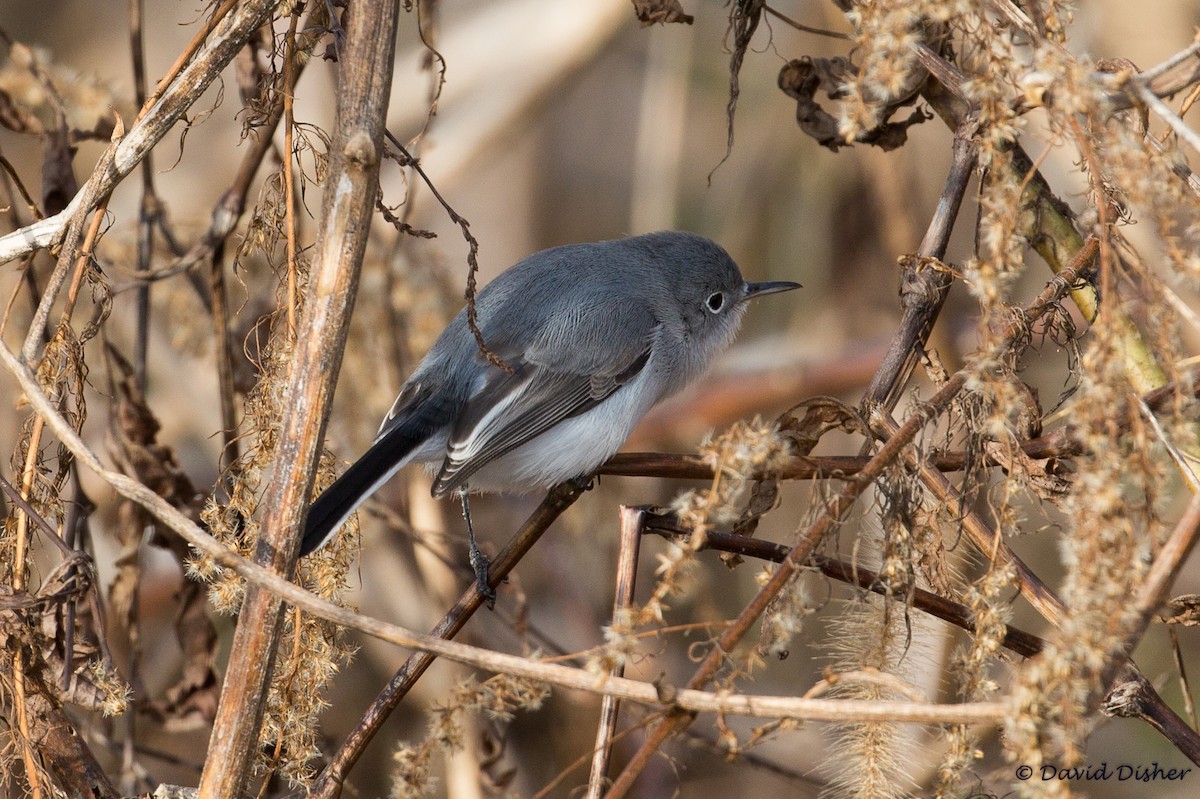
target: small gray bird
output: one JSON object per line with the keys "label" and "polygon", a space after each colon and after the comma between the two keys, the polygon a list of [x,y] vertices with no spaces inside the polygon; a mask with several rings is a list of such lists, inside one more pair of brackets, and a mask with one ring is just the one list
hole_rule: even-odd
{"label": "small gray bird", "polygon": [[[369,450],[311,504],[301,546],[302,557],[322,547],[352,512],[403,466],[414,461],[435,469],[434,498],[457,490],[465,498],[467,491],[531,491],[589,475],[621,447],[648,409],[696,379],[734,338],[749,298],[800,287],[792,282],[747,283],[723,247],[692,233],[667,231],[610,241],[557,247],[530,255],[500,275],[477,294],[477,319],[487,347],[511,367],[510,373],[486,361],[468,327],[465,308],[454,318],[402,388]],[[482,587],[486,587],[486,561],[476,546],[467,511],[472,560]]]}

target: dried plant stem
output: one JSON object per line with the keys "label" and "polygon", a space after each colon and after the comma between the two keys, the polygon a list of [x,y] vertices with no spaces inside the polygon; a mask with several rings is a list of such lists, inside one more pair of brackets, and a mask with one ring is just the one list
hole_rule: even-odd
{"label": "dried plant stem", "polygon": [[1144,675],[1131,667],[1123,670],[1114,686],[1100,707],[1106,715],[1122,717],[1136,717],[1148,723],[1193,763],[1200,765],[1200,734],[1167,705]]}
{"label": "dried plant stem", "polygon": [[295,157],[293,140],[294,130],[293,102],[294,98],[296,32],[300,11],[294,8],[290,15],[288,31],[285,37],[283,78],[284,146],[283,170],[284,174],[284,198],[286,237],[287,277],[287,307],[289,336],[294,336],[296,329],[296,310],[299,305],[297,291],[296,198],[294,180]]}
{"label": "dried plant stem", "polygon": [[[14,704],[16,709],[20,741],[21,755],[32,797],[38,799],[42,796],[41,776],[39,767],[34,753],[27,711],[27,700],[25,692],[25,668],[23,651],[18,647],[12,654]],[[14,591],[20,591],[21,587],[14,578]]]}
{"label": "dried plant stem", "polygon": [[388,132],[387,137],[430,190],[451,221],[458,225],[468,246],[467,262],[468,268],[464,297],[466,304],[466,321],[480,353],[488,362],[507,373],[512,374],[513,368],[489,347],[478,324],[476,304],[479,242],[470,231],[470,225],[467,219],[459,214],[444,198],[420,165],[419,160],[414,157],[395,136]]}
{"label": "dried plant stem", "polygon": [[[550,781],[546,783],[535,793],[531,795],[530,799],[546,799],[554,794],[555,789],[560,785],[577,769],[583,766],[594,757],[595,752],[589,752],[578,757],[572,762],[561,769]],[[641,719],[620,733],[614,738],[614,742],[627,736],[633,732],[643,728],[654,719],[647,711]]]}
{"label": "dried plant stem", "polygon": [[900,278],[902,318],[884,359],[863,396],[861,407],[866,408],[878,404],[889,409],[894,407],[921,353],[948,293],[953,278],[947,271],[936,268],[936,263],[944,257],[951,233],[977,159],[977,148],[972,138],[977,124],[973,116],[968,115],[960,124],[954,135],[951,166],[933,217],[916,253],[903,261]]}
{"label": "dried plant stem", "polygon": [[[733,553],[779,563],[786,557],[789,548],[777,543],[734,533],[709,532],[699,549]],[[865,567],[814,553],[810,560],[813,566],[832,579],[883,595],[889,590],[877,573]],[[926,590],[915,588],[911,597],[914,607],[969,632],[975,629],[970,610],[961,604]],[[1025,657],[1029,657],[1040,652],[1045,641],[1037,636],[1010,626],[1003,641],[1005,647]],[[683,530],[665,530],[656,524],[646,531],[675,536],[687,536]]]}
{"label": "dried plant stem", "polygon": [[1146,103],[1146,107],[1156,114],[1175,132],[1176,136],[1184,140],[1192,150],[1200,151],[1200,134],[1196,133],[1188,124],[1154,93],[1147,84],[1139,81],[1135,90],[1140,101]]}
{"label": "dried plant stem", "polygon": [[[688,454],[645,452],[628,452],[615,455],[597,470],[597,474],[682,479],[711,480],[714,474],[713,467],[699,456]],[[794,458],[780,469],[769,474],[753,474],[754,478],[777,478],[783,480],[820,480],[848,478],[858,473],[870,460],[870,456],[854,455],[834,455],[830,456],[807,456]],[[1060,431],[1040,437],[1020,442],[1021,450],[1031,458],[1069,457],[1079,454],[1079,443]],[[962,471],[968,464],[968,453],[958,450],[931,455],[930,465],[939,471],[950,472]],[[989,459],[989,465],[996,465]]]}
{"label": "dried plant stem", "polygon": [[[619,509],[620,531],[616,589],[614,593],[613,624],[618,624],[622,612],[633,605],[643,523],[646,513],[644,508],[630,507],[622,505]],[[619,700],[607,694],[602,700],[586,797],[590,799],[600,799],[607,777],[608,767],[619,708]],[[615,664],[610,671],[611,676],[620,677],[624,676],[624,663]]]}
{"label": "dried plant stem", "polygon": [[[34,420],[28,440],[25,462],[22,469],[21,498],[26,504],[31,500],[34,484],[37,478],[37,462],[45,421],[39,417]],[[14,591],[22,591],[25,586],[26,561],[31,517],[22,507],[17,519],[12,571],[13,572],[12,585]]]}
{"label": "dried plant stem", "polygon": [[[86,194],[85,210],[72,217],[53,272],[41,297],[22,349],[22,356],[26,362],[35,362],[39,345],[45,341],[49,316],[71,266],[75,267],[67,307],[63,315],[63,319],[69,319],[89,257],[101,224],[108,197],[108,192],[102,194],[98,191]],[[80,241],[83,236],[83,224],[88,208],[98,206],[89,228],[86,240],[81,245]],[[110,147],[99,160],[98,169],[106,169],[111,165],[115,150]],[[83,192],[94,185],[89,182]]]}
{"label": "dried plant stem", "polygon": [[[155,223],[161,214],[161,206],[155,191],[152,153],[147,153],[141,165],[142,185],[137,227],[137,246],[136,267],[139,272],[149,270],[153,252]],[[129,0],[130,31],[130,50],[132,58],[135,98],[140,107],[146,108],[146,78],[144,40],[144,23],[145,19],[144,0]],[[135,302],[135,343],[134,362],[138,385],[144,390],[146,385],[150,307],[150,286],[144,283],[137,286]],[[129,735],[127,746],[132,747],[133,736]]]}
{"label": "dried plant stem", "polygon": [[[378,174],[383,145],[383,127],[391,83],[399,2],[353,5],[346,10],[346,37],[338,89],[337,126],[331,145],[330,160],[307,299],[286,380],[290,396],[279,429],[274,468],[261,503],[266,510],[255,554],[256,562],[281,575],[293,572],[299,536],[311,491],[335,379],[339,366],[378,190]],[[229,658],[243,667],[227,670],[199,792],[200,799],[239,796],[246,786],[257,744],[282,621],[283,604],[280,597],[253,583],[247,587]]]}
{"label": "dried plant stem", "polygon": [[[237,4],[237,0],[225,0],[213,12],[201,29],[197,32],[156,85],[154,92],[140,110],[137,121],[143,119],[148,113],[153,102],[160,98],[183,69]],[[266,22],[266,16],[246,32],[247,38],[254,30]],[[237,20],[232,25],[237,26]]]}
{"label": "dried plant stem", "polygon": [[1192,729],[1200,729],[1200,720],[1197,715],[1187,668],[1180,643],[1177,625],[1169,624],[1167,628],[1172,645],[1172,660],[1178,674],[1179,689],[1184,703],[1185,713]]}
{"label": "dried plant stem", "polygon": [[[26,708],[25,679],[25,659],[23,647],[15,647],[12,653],[13,683],[13,699],[16,710],[22,759],[25,767],[27,780],[33,796],[39,798],[42,794],[40,771],[33,749],[33,742]],[[25,590],[25,578],[28,536],[29,515],[23,511],[18,515],[11,584],[15,595]],[[40,416],[35,420],[22,476],[21,499],[28,502],[36,474],[36,462],[44,421]]]}
{"label": "dried plant stem", "polygon": [[213,326],[214,356],[218,382],[221,424],[222,447],[218,462],[219,474],[227,474],[230,465],[238,461],[239,447],[237,431],[236,392],[233,365],[233,344],[230,329],[230,311],[222,256],[224,247],[223,240],[212,250],[208,276],[210,296],[210,314]]}

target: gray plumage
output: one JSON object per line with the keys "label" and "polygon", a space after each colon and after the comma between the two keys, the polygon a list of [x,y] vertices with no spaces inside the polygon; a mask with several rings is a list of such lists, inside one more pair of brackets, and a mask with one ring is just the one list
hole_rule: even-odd
{"label": "gray plumage", "polygon": [[710,240],[691,233],[663,232],[604,242],[563,246],[532,254],[500,275],[477,294],[478,323],[488,347],[514,369],[510,374],[485,361],[467,325],[465,308],[454,318],[399,393],[370,450],[312,504],[300,553],[307,554],[323,545],[356,507],[407,462],[425,463],[436,469],[434,497],[458,490],[481,491],[539,489],[591,473],[619,449],[643,415],[655,404],[695,380],[736,335],[748,297],[796,288],[792,283],[747,284],[727,252]]}

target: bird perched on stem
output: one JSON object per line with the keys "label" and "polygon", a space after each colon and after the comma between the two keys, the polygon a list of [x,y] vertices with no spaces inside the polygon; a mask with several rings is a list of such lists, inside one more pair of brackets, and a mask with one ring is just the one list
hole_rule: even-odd
{"label": "bird perched on stem", "polygon": [[478,294],[475,313],[490,360],[472,335],[465,307],[450,323],[400,391],[372,446],[310,505],[300,551],[303,556],[323,547],[349,515],[406,463],[423,463],[435,473],[432,495],[461,494],[473,565],[481,590],[488,593],[487,562],[476,544],[466,497],[468,492],[495,491],[528,492],[589,475],[621,447],[650,407],[694,381],[733,340],[749,299],[800,287],[792,282],[747,283],[724,248],[693,233],[667,231],[603,242],[562,246],[532,254],[498,276]]}

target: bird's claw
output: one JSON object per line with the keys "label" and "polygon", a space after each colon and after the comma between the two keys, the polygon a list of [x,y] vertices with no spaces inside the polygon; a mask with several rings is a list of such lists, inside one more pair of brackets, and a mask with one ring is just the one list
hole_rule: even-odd
{"label": "bird's claw", "polygon": [[479,591],[485,599],[489,610],[494,609],[497,596],[495,589],[489,584],[489,571],[490,563],[487,557],[473,543],[469,551],[469,562],[474,571]]}

